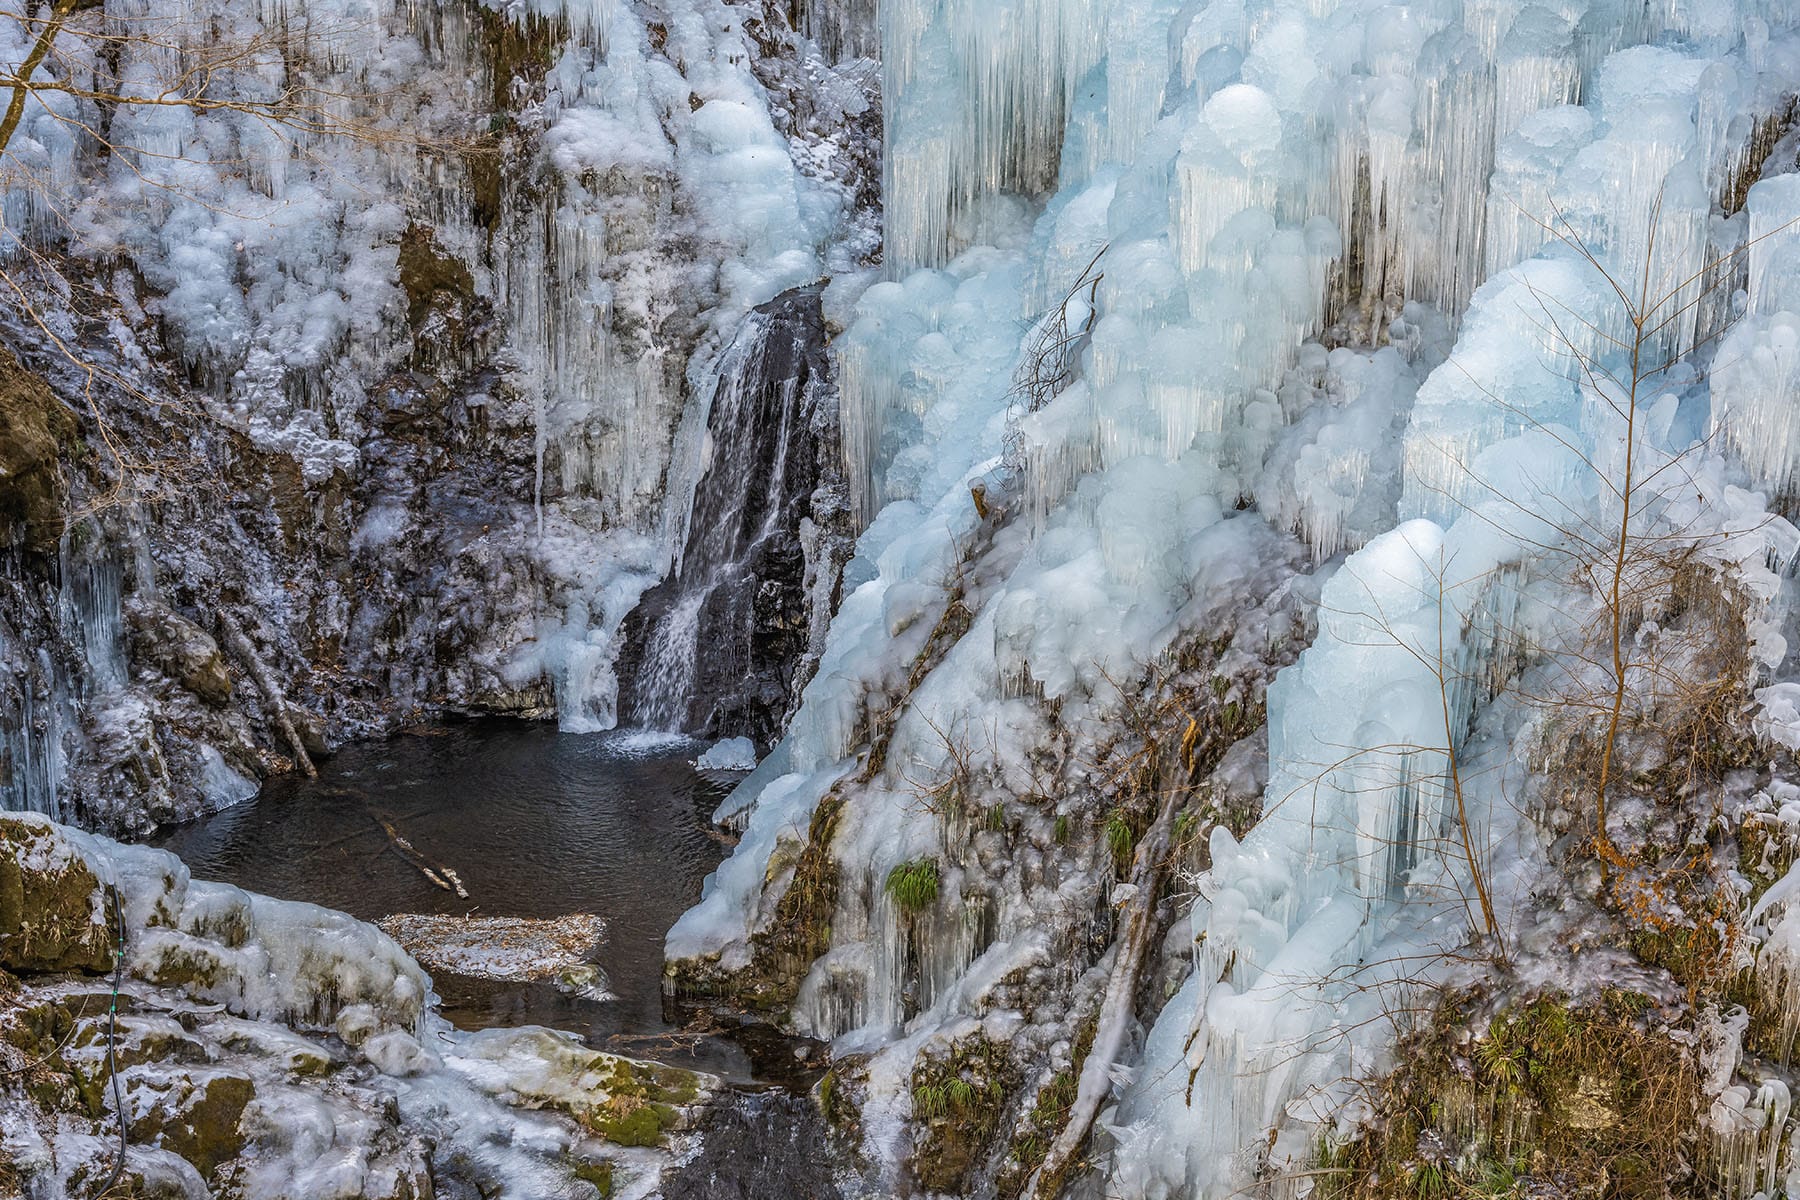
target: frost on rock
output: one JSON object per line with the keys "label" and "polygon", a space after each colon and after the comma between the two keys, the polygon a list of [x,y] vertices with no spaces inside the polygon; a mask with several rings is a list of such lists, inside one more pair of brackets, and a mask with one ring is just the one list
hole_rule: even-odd
{"label": "frost on rock", "polygon": [[[250,1198],[345,1196],[408,1200],[448,1187],[527,1200],[594,1195],[592,1180],[610,1177],[621,1196],[651,1196],[670,1157],[660,1152],[717,1089],[708,1077],[590,1051],[574,1036],[536,1028],[459,1034],[431,1009],[430,979],[385,933],[341,914],[196,881],[167,853],[122,845],[29,816],[7,816],[0,826],[0,963],[21,977],[0,1008],[0,1148],[29,1195],[58,1199],[88,1194],[83,1182],[109,1170],[115,1135],[107,1036],[111,951],[116,942],[112,888],[120,895],[126,950],[115,1054],[129,1144],[124,1178],[181,1196],[240,1195]],[[78,954],[49,955],[48,946],[85,923]]]}
{"label": "frost on rock", "polygon": [[400,914],[385,917],[376,923],[424,966],[474,979],[546,981],[591,1000],[609,999],[605,974],[595,962],[604,938],[604,921],[591,914],[576,913],[556,918],[485,917]]}

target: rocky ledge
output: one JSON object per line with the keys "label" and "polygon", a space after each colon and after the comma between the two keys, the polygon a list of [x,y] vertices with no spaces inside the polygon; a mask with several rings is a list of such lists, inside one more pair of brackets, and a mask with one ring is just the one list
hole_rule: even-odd
{"label": "rocky ledge", "polygon": [[50,1200],[93,1195],[117,1175],[132,1196],[272,1200],[650,1196],[719,1086],[712,1077],[596,1052],[572,1035],[534,1028],[458,1032],[435,1012],[429,976],[386,933],[338,912],[193,880],[180,860],[166,852],[112,842],[30,815],[0,814],[0,1195]]}

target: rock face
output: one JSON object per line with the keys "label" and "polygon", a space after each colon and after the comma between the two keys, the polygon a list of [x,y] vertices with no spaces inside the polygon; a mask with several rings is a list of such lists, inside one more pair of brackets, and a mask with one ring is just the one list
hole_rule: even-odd
{"label": "rock face", "polygon": [[[0,1192],[52,1199],[89,1195],[112,1171],[122,1099],[128,1149],[121,1176],[139,1194],[187,1198],[357,1196],[375,1200],[423,1200],[431,1196],[587,1197],[648,1193],[717,1087],[707,1076],[592,1051],[573,1036],[539,1028],[456,1034],[428,1007],[429,980],[382,932],[337,913],[191,880],[173,856],[93,838],[33,816],[0,817]],[[115,940],[104,879],[117,885],[124,920],[126,976],[116,999],[106,974]]]}
{"label": "rock face", "polygon": [[817,663],[842,568],[853,540],[839,447],[837,397],[827,356],[819,286],[787,292],[756,310],[721,360],[704,433],[693,450],[701,462],[676,570],[644,597],[625,626],[622,707],[631,723],[710,737],[749,736],[765,747],[776,739]]}
{"label": "rock face", "polygon": [[0,519],[12,527],[15,539],[29,551],[40,554],[54,549],[63,531],[67,482],[59,462],[77,427],[73,415],[43,382],[21,366],[12,354],[0,348]]}
{"label": "rock face", "polygon": [[[621,622],[674,556],[666,501],[681,429],[702,427],[713,370],[747,312],[826,274],[856,277],[879,251],[870,203],[878,174],[879,102],[868,70],[834,65],[792,27],[787,5],[655,0],[595,6],[554,2],[527,6],[374,4],[344,14],[359,34],[329,56],[277,37],[294,83],[354,98],[345,119],[403,132],[427,148],[329,136],[235,172],[214,169],[215,143],[188,130],[155,143],[175,174],[155,182],[179,203],[105,192],[116,158],[73,150],[67,172],[33,185],[98,197],[89,216],[119,250],[92,257],[89,238],[49,215],[29,228],[37,274],[19,279],[37,310],[0,313],[0,507],[0,804],[124,833],[213,811],[331,744],[444,713],[502,713],[600,729],[615,722]],[[808,550],[790,530],[768,548],[756,608],[755,686],[721,718],[773,730],[830,602],[832,501],[820,498]],[[804,517],[833,451],[817,295],[785,306],[795,341],[779,365],[796,373],[816,454],[793,466],[807,488],[772,510],[782,522]],[[210,44],[221,21],[254,38],[261,18],[234,4],[151,3],[171,41]],[[101,35],[102,10],[82,8],[64,35],[72,63]],[[155,78],[161,60],[130,43],[95,68]],[[124,147],[149,134],[98,110],[78,113]],[[63,145],[56,121],[31,115],[20,135]],[[221,115],[247,146],[264,135]],[[48,346],[37,317],[69,334]]]}

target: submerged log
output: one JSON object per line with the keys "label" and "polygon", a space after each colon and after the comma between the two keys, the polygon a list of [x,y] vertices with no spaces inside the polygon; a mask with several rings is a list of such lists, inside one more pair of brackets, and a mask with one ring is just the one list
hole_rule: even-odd
{"label": "submerged log", "polygon": [[390,848],[415,867],[434,885],[446,891],[451,891],[459,898],[468,899],[468,893],[457,872],[446,864],[430,858],[421,852],[401,834],[392,820],[383,814],[371,813],[372,817],[381,828],[388,839]]}

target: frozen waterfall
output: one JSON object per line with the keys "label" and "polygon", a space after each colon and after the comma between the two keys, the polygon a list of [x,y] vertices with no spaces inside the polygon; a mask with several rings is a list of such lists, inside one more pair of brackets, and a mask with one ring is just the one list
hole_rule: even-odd
{"label": "frozen waterfall", "polygon": [[[905,1117],[907,1065],[933,1035],[1006,1025],[988,995],[1046,930],[1077,927],[1067,883],[958,929],[899,918],[880,894],[889,869],[923,856],[942,862],[949,909],[972,908],[980,870],[955,811],[932,801],[959,752],[1029,801],[1030,765],[1060,731],[1113,712],[1116,685],[1184,639],[1263,547],[1258,521],[1300,532],[1326,566],[1316,639],[1268,692],[1266,814],[1241,842],[1218,828],[1191,907],[1192,969],[1116,1093],[1107,1195],[1229,1197],[1256,1175],[1297,1163],[1386,1052],[1393,1029],[1378,1018],[1470,939],[1468,841],[1493,854],[1501,925],[1532,847],[1505,795],[1520,782],[1510,748],[1532,719],[1508,681],[1575,635],[1594,601],[1581,582],[1596,532],[1622,520],[1611,480],[1629,452],[1642,465],[1627,536],[1677,541],[1745,587],[1744,636],[1763,665],[1783,659],[1778,617],[1795,532],[1765,506],[1793,489],[1794,175],[1762,179],[1761,115],[1783,110],[1800,66],[1800,13],[1787,4],[1282,3],[1275,0],[896,0],[882,5],[888,278],[862,291],[838,344],[848,478],[865,526],[823,658],[787,739],[721,810],[747,827],[743,841],[669,939],[670,955],[731,972],[752,963],[819,812],[839,876],[828,945],[798,986],[796,1023],[851,1050],[873,1050],[893,1118]],[[1076,367],[1028,414],[1017,389],[1050,327],[1077,330]],[[866,1145],[877,1161],[905,1154],[896,1126],[871,1116]],[[994,529],[986,499],[1018,493],[1034,519]],[[1640,358],[1673,365],[1633,376],[1633,307],[1653,313]],[[1004,886],[1048,886],[1016,860]],[[1602,370],[1641,383],[1624,399]]]}

